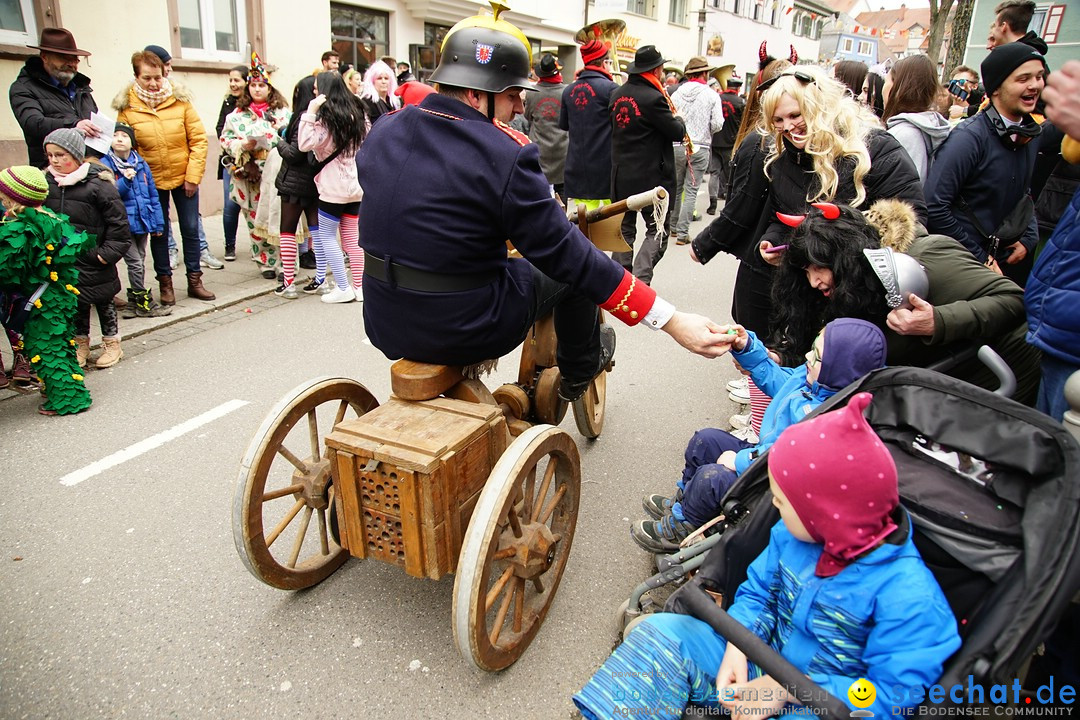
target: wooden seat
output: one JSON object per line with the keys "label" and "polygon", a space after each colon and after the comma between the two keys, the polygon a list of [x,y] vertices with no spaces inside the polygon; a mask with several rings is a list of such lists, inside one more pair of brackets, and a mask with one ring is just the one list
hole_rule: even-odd
{"label": "wooden seat", "polygon": [[422,401],[436,398],[464,379],[461,366],[429,364],[403,359],[394,363],[391,368],[391,385],[393,393],[401,399],[412,401]]}

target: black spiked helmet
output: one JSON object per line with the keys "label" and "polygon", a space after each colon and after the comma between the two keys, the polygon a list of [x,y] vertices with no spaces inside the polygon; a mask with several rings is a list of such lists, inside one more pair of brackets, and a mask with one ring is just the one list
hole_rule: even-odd
{"label": "black spiked helmet", "polygon": [[444,38],[439,65],[431,77],[431,82],[495,93],[499,93],[512,87],[534,90],[528,76],[531,65],[531,54],[527,38],[517,27],[497,16],[507,7],[493,1],[494,16],[479,15],[468,18],[456,24]]}

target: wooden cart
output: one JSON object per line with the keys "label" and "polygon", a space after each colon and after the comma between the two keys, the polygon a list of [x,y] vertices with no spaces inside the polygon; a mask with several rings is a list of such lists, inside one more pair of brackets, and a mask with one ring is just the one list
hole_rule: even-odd
{"label": "wooden cart", "polygon": [[[518,659],[538,632],[558,589],[574,537],[580,489],[580,460],[575,441],[558,426],[568,409],[557,393],[560,377],[555,360],[556,340],[551,317],[539,320],[523,345],[517,381],[490,392],[482,382],[463,377],[462,368],[398,361],[391,368],[392,397],[382,406],[361,383],[342,377],[319,378],[293,389],[268,413],[244,455],[233,505],[234,541],[243,563],[255,577],[279,589],[302,589],[322,581],[352,556],[400,565],[412,577],[437,579],[455,572],[452,624],[458,651],[478,669],[503,670]],[[608,366],[572,406],[577,426],[585,437],[596,438],[603,428]],[[579,224],[623,212],[618,206],[587,218],[581,207]]]}

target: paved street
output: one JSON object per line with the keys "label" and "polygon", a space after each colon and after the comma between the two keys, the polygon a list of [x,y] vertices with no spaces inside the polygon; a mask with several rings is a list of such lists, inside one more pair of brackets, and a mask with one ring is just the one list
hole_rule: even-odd
{"label": "paved street", "polygon": [[[577,440],[582,456],[582,497],[573,551],[556,600],[536,640],[516,665],[498,675],[477,673],[457,654],[451,630],[452,575],[438,582],[414,579],[391,565],[353,560],[311,590],[286,593],[262,584],[244,568],[234,548],[231,511],[241,456],[266,413],[290,389],[317,376],[340,375],[362,381],[380,401],[389,397],[389,361],[366,341],[360,304],[328,306],[307,295],[291,302],[275,297],[249,261],[204,276],[220,300],[212,307],[185,299],[178,279],[182,310],[160,321],[122,321],[126,359],[110,370],[86,372],[95,405],[80,416],[47,419],[35,413],[39,396],[0,395],[0,549],[0,717],[9,718],[400,717],[568,718],[572,695],[601,663],[615,643],[614,611],[649,570],[649,559],[628,537],[628,526],[643,515],[639,499],[645,492],[670,491],[681,470],[684,445],[697,427],[723,424],[736,409],[723,385],[736,374],[729,360],[708,361],[685,352],[664,334],[620,326],[616,367],[608,380],[607,423],[597,442],[582,440],[570,413],[561,425]],[[654,287],[677,306],[728,321],[735,261],[723,255],[703,269],[673,242],[656,272]],[[488,387],[516,377],[516,356],[504,359]],[[220,218],[207,218],[212,248],[220,255]]]}

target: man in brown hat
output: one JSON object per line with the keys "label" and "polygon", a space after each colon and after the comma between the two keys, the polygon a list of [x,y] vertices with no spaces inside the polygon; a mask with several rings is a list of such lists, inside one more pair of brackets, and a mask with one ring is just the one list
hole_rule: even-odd
{"label": "man in brown hat", "polygon": [[703,56],[693,56],[683,70],[687,80],[672,93],[672,102],[686,125],[686,136],[692,144],[690,148],[685,144],[675,145],[674,158],[676,177],[676,194],[673,202],[677,202],[680,189],[684,196],[678,210],[671,213],[676,220],[674,230],[677,245],[689,244],[689,226],[693,216],[700,187],[708,170],[711,148],[712,135],[720,130],[724,123],[722,103],[718,95],[707,86],[708,74],[714,69]]}
{"label": "man in brown hat", "polygon": [[80,58],[91,54],[78,48],[71,32],[62,28],[44,28],[38,46],[27,46],[40,51],[40,55],[28,58],[17,78],[10,87],[9,96],[11,108],[24,134],[29,157],[29,165],[43,169],[47,163],[43,146],[44,138],[52,131],[62,128],[74,128],[86,136],[97,137],[100,133],[89,121],[90,113],[97,111],[89,78],[78,72]]}
{"label": "man in brown hat", "polygon": [[[634,63],[627,68],[628,81],[611,93],[610,110],[612,134],[612,201],[618,201],[661,185],[673,196],[675,189],[675,173],[671,143],[681,141],[686,131],[683,120],[676,116],[674,107],[661,85],[665,60],[654,45],[646,45],[636,51]],[[625,212],[621,229],[624,240],[631,248],[630,252],[612,254],[614,259],[641,281],[651,285],[654,268],[667,249],[666,230],[674,203],[672,201],[666,218],[656,218],[651,208],[641,211],[646,223],[646,235],[634,258],[633,253],[637,228],[637,212]]]}

